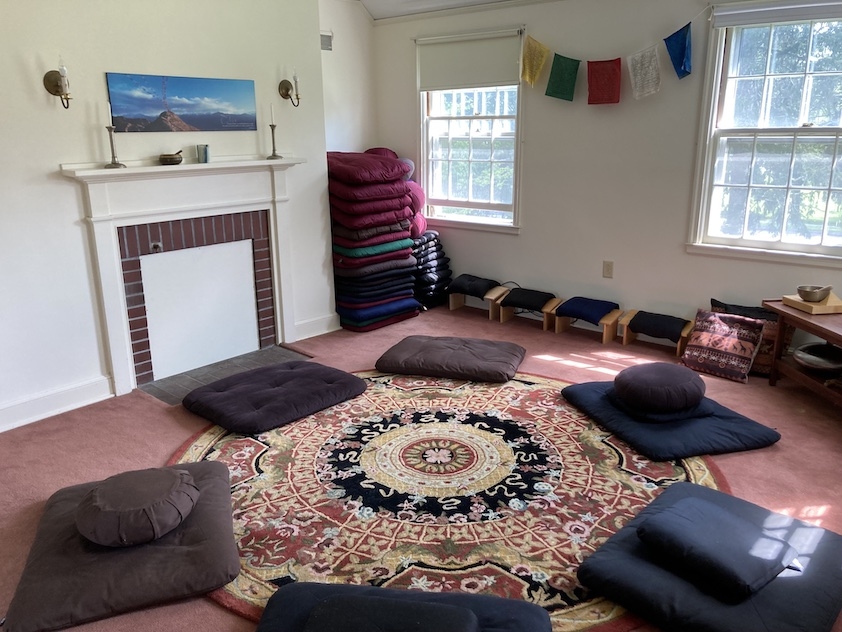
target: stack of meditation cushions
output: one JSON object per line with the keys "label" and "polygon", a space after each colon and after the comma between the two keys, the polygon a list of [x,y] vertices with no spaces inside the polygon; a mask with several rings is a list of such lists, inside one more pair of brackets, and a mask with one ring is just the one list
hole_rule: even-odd
{"label": "stack of meditation cushions", "polygon": [[426,230],[421,236],[414,240],[412,252],[418,263],[416,274],[415,297],[424,307],[434,307],[446,303],[448,299],[445,289],[450,282],[452,274],[449,264],[450,260],[445,254],[438,232],[434,230]]}
{"label": "stack of meditation cushions", "polygon": [[362,153],[348,152],[331,152],[327,153],[336,309],[342,328],[354,331],[369,331],[416,316],[422,306],[414,297],[416,259],[411,252],[414,244],[410,231],[411,221],[414,215],[407,176],[413,170],[410,162],[400,160],[393,151],[377,148]]}

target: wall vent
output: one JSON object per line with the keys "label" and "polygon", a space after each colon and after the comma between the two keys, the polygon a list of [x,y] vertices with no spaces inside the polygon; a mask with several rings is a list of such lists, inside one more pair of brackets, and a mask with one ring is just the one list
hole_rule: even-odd
{"label": "wall vent", "polygon": [[323,32],[320,34],[321,44],[321,51],[333,51],[333,32]]}

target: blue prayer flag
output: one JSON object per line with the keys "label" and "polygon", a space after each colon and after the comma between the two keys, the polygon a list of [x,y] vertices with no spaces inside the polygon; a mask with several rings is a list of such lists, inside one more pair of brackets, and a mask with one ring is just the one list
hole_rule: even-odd
{"label": "blue prayer flag", "polygon": [[664,39],[665,44],[676,73],[679,79],[683,78],[691,73],[691,23],[689,23],[671,35]]}

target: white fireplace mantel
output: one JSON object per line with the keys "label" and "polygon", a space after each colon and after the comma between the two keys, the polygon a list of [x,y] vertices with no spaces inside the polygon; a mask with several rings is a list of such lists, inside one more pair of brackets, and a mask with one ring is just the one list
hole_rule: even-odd
{"label": "white fireplace mantel", "polygon": [[137,386],[127,312],[117,228],[124,226],[268,209],[272,258],[277,342],[291,342],[296,339],[294,313],[290,213],[281,211],[289,201],[287,190],[287,170],[306,161],[302,158],[290,157],[279,159],[233,159],[201,164],[186,164],[171,166],[134,166],[112,169],[87,165],[61,165],[61,174],[83,183],[85,190],[87,219],[92,229],[95,267],[98,279],[113,390],[116,395],[128,393]]}

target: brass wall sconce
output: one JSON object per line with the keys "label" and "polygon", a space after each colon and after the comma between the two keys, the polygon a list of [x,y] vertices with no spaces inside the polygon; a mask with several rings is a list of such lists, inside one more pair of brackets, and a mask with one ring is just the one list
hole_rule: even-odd
{"label": "brass wall sconce", "polygon": [[65,109],[69,109],[70,102],[69,81],[67,75],[67,69],[60,60],[58,70],[50,70],[44,75],[43,84],[46,90],[51,94],[60,98],[62,104]]}
{"label": "brass wall sconce", "polygon": [[285,79],[280,82],[278,88],[279,93],[282,98],[290,100],[294,107],[298,107],[300,103],[299,84],[297,72],[294,70],[293,80],[292,84],[289,80]]}

